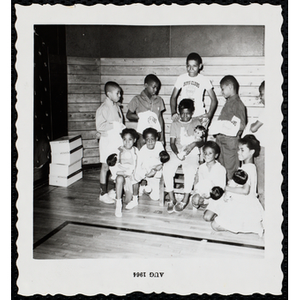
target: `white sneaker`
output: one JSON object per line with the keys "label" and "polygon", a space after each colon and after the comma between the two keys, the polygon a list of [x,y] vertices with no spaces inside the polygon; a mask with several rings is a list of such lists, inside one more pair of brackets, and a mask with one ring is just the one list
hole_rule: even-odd
{"label": "white sneaker", "polygon": [[116,191],[113,189],[111,190],[107,193],[110,198],[115,199],[116,199]]}
{"label": "white sneaker", "polygon": [[137,206],[138,205],[138,201],[134,200],[131,201],[127,204],[125,208],[129,210]]}
{"label": "white sneaker", "polygon": [[107,194],[101,195],[99,196],[99,200],[104,203],[108,204],[112,204],[116,202],[106,193]]}
{"label": "white sneaker", "polygon": [[118,217],[122,217],[122,200],[116,200],[115,216]]}
{"label": "white sneaker", "polygon": [[150,194],[152,192],[152,188],[150,186],[146,185],[144,188],[144,193]]}

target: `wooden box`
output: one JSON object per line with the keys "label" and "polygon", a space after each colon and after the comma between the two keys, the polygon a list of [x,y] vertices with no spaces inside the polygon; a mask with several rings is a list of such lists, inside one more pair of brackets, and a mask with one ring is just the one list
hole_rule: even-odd
{"label": "wooden box", "polygon": [[81,159],[83,156],[83,147],[82,145],[74,149],[69,152],[53,153],[51,155],[51,161],[53,164],[57,164],[70,165]]}
{"label": "wooden box", "polygon": [[81,159],[70,165],[58,164],[51,163],[49,166],[50,168],[50,176],[61,176],[66,177],[74,173],[82,168],[82,161]]}
{"label": "wooden box", "polygon": [[82,142],[81,135],[76,135],[72,136],[64,136],[60,138],[50,142],[51,152],[54,153],[63,153],[70,152],[75,149],[82,145]]}
{"label": "wooden box", "polygon": [[68,176],[55,176],[49,175],[49,185],[56,186],[67,187],[72,184],[78,180],[82,178],[82,171],[81,169],[77,171]]}

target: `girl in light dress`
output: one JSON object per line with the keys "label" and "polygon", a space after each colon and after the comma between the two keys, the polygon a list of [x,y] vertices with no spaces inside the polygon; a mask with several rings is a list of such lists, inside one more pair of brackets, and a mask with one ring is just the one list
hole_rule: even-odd
{"label": "girl in light dress", "polygon": [[[213,220],[211,224],[212,228],[217,231],[229,231],[235,233],[255,233],[262,237],[264,231],[263,226],[263,209],[257,197],[256,191],[257,187],[257,173],[253,158],[258,156],[260,151],[260,142],[256,139],[254,135],[247,135],[239,141],[238,157],[242,164],[241,169],[245,171],[248,175],[247,182],[243,185],[231,186],[228,184],[225,188],[225,193],[215,212],[217,216]],[[229,192],[231,197],[228,197]]]}
{"label": "girl in light dress", "polygon": [[138,149],[134,145],[138,137],[137,133],[134,129],[126,128],[122,131],[121,135],[123,142],[123,146],[119,148],[119,153],[110,155],[107,160],[107,164],[109,165],[112,177],[115,181],[116,193],[116,198],[115,217],[122,217],[122,200],[123,190],[124,188],[125,194],[130,195],[130,202],[126,205],[126,209],[131,209],[138,205],[138,182],[134,178],[134,172],[136,167],[138,155]]}

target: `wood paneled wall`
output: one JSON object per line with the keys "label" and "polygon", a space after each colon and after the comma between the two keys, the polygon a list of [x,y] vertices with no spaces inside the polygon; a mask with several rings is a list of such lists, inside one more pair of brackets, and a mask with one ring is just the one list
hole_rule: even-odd
{"label": "wood paneled wall", "polygon": [[[165,123],[166,141],[169,142],[169,135],[171,119],[170,110],[170,96],[175,82],[178,75],[186,72],[185,63],[186,57],[176,58],[100,58],[68,57],[68,130],[69,134],[81,134],[83,139],[84,152],[83,165],[99,163],[99,156],[98,143],[96,139],[95,114],[96,110],[105,98],[104,89],[104,84],[108,81],[115,81],[119,83],[123,90],[123,111],[125,117],[127,110],[127,106],[130,101],[135,95],[140,93],[144,88],[143,84],[145,76],[151,73],[156,74],[161,81],[162,85],[159,95],[163,98],[166,106],[166,110],[163,115]],[[263,106],[260,104],[258,87],[264,79],[264,57],[203,57],[204,66],[201,72],[209,78],[212,83],[219,102],[214,118],[217,118],[225,102],[220,90],[219,83],[223,76],[228,75],[234,75],[240,83],[240,89],[239,93],[242,100],[247,107],[248,119],[251,122],[260,115]],[[135,128],[136,123],[132,123],[126,120],[126,126]],[[210,103],[210,99],[206,94],[205,99],[207,107]],[[167,150],[169,150],[169,143],[167,143]]]}

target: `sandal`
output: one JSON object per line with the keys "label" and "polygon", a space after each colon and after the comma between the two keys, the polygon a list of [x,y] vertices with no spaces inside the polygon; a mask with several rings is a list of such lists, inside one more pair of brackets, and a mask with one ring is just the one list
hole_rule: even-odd
{"label": "sandal", "polygon": [[188,204],[188,201],[187,203],[183,202],[180,202],[176,204],[175,207],[175,212],[180,212],[184,210]]}

